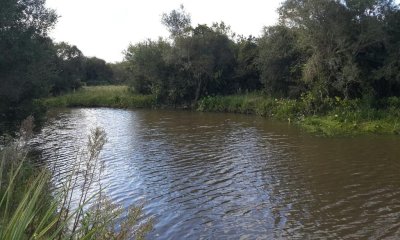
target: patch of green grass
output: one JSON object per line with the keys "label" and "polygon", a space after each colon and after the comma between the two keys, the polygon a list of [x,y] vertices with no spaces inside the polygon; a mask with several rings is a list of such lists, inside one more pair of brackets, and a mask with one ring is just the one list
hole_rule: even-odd
{"label": "patch of green grass", "polygon": [[251,94],[223,96],[207,97],[198,102],[197,111],[229,112],[236,113],[252,114],[256,114],[261,116],[270,117],[276,118],[282,120],[290,118],[294,118],[298,116],[302,111],[302,107],[300,102],[294,100],[286,99],[276,99],[264,96],[260,94],[256,93]]}
{"label": "patch of green grass", "polygon": [[360,119],[356,121],[342,121],[331,116],[310,116],[312,117],[307,117],[300,124],[303,128],[310,132],[329,136],[340,135],[346,135],[373,134],[400,134],[400,127],[397,122],[387,118],[383,119],[375,120]]}
{"label": "patch of green grass", "polygon": [[130,92],[127,86],[93,86],[89,87],[84,87],[76,92],[70,93],[63,95],[40,100],[44,105],[51,108],[52,107],[101,107],[124,108],[150,108],[156,106],[156,100],[154,96],[150,95],[142,95],[134,94]]}

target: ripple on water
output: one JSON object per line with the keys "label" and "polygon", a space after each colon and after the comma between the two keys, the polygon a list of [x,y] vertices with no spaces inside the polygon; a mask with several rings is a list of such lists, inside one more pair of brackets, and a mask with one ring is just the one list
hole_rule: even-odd
{"label": "ripple on water", "polygon": [[106,164],[103,181],[108,186],[107,191],[114,201],[125,205],[145,203],[145,213],[156,217],[155,229],[150,235],[150,239],[229,239],[233,238],[252,239],[293,238],[394,238],[400,234],[400,210],[399,139],[388,137],[330,138],[312,137],[284,123],[279,123],[251,116],[222,114],[164,111],[138,111],[103,109],[74,109],[62,111],[50,118],[40,134],[32,142],[32,146],[39,151],[49,166],[55,165],[59,170],[53,181],[62,181],[70,171],[78,153],[84,145],[91,127],[100,126],[106,130],[108,141],[101,156]]}

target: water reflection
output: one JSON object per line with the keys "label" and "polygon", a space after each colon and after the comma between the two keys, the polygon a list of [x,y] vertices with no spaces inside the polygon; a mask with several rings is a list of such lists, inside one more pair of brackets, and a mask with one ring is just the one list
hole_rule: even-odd
{"label": "water reflection", "polygon": [[[52,161],[67,173],[74,160],[73,156],[83,144],[91,128],[98,126],[105,128],[109,140],[101,156],[106,162],[104,183],[109,186],[108,193],[114,201],[127,206],[145,201],[145,214],[156,216],[155,230],[150,234],[150,239],[223,239],[243,237],[251,239],[292,238],[328,238],[393,237],[399,234],[400,201],[399,194],[399,139],[394,137],[324,138],[310,136],[287,124],[270,121],[252,116],[168,111],[137,111],[102,109],[73,109],[54,113],[41,133],[32,143],[48,161]],[[61,174],[55,180],[62,178]]]}

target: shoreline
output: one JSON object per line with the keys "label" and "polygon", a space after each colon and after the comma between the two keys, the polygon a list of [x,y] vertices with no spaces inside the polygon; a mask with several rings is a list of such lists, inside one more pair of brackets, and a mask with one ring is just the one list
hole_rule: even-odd
{"label": "shoreline", "polygon": [[105,107],[125,109],[145,108],[152,109],[164,109],[187,110],[205,112],[221,112],[245,114],[262,116],[262,117],[284,121],[294,124],[308,132],[313,134],[327,136],[350,136],[370,134],[400,135],[400,99],[390,99],[384,108],[378,109],[368,106],[360,100],[326,99],[321,105],[320,110],[316,111],[313,107],[313,102],[303,99],[299,100],[287,99],[278,99],[265,96],[260,93],[251,93],[236,95],[205,97],[201,99],[195,106],[185,105],[177,105],[159,104],[154,96],[150,95],[140,95],[131,93],[126,86],[99,86],[95,87],[86,87],[75,92],[55,97],[37,100],[42,104],[48,108],[53,108],[64,107],[68,108],[75,107]]}

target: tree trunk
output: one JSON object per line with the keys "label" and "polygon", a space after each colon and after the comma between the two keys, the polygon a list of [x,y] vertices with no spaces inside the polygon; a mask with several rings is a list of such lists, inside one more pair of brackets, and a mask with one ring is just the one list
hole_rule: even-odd
{"label": "tree trunk", "polygon": [[197,89],[196,90],[194,103],[198,103],[197,102],[200,96],[202,85],[202,81],[200,78],[197,85]]}

